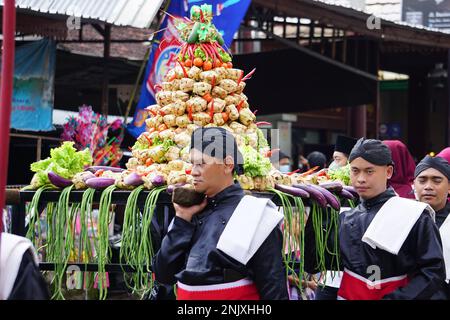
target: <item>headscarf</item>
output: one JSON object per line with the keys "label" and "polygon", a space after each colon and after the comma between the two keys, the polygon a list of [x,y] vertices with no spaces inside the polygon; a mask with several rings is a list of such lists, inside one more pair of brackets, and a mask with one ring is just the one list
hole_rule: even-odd
{"label": "headscarf", "polygon": [[450,147],[448,147],[444,149],[437,154],[436,157],[440,157],[446,159],[450,164]]}
{"label": "headscarf", "polygon": [[402,142],[398,140],[384,140],[383,143],[387,145],[390,149],[394,165],[394,172],[391,178],[388,182],[389,185],[393,187],[397,194],[401,197],[415,199],[412,187],[414,177],[415,163],[413,158],[406,146]]}

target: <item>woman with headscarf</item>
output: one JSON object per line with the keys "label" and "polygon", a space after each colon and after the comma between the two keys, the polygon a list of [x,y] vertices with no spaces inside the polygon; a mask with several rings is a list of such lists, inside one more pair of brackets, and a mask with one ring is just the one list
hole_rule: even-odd
{"label": "woman with headscarf", "polygon": [[391,186],[400,197],[413,199],[415,198],[412,187],[414,178],[415,163],[413,158],[405,145],[401,141],[397,140],[386,140],[382,142],[387,145],[391,151],[394,164],[394,172],[392,178],[388,182],[389,186]]}
{"label": "woman with headscarf", "polygon": [[450,147],[447,147],[445,148],[439,152],[436,156],[439,157],[443,158],[449,162],[450,164]]}

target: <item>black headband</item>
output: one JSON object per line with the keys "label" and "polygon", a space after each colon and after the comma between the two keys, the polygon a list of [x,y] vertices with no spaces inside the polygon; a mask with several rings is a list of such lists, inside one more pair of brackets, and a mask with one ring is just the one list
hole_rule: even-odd
{"label": "black headband", "polygon": [[229,156],[233,157],[235,172],[239,175],[243,174],[243,158],[238,148],[234,137],[232,133],[221,127],[209,127],[207,128],[198,128],[192,133],[191,140],[191,149],[195,149],[209,156],[217,158],[222,160]]}
{"label": "black headband", "polygon": [[392,157],[391,152],[387,145],[383,144],[380,140],[360,138],[356,143],[351,152],[349,156],[349,162],[351,162],[356,158],[360,157],[369,162],[373,164],[381,166],[388,165],[393,165]]}
{"label": "black headband", "polygon": [[444,159],[440,157],[432,157],[427,155],[424,159],[422,159],[416,167],[414,174],[414,178],[415,178],[422,172],[427,169],[432,168],[436,169],[444,175],[450,180],[450,164]]}

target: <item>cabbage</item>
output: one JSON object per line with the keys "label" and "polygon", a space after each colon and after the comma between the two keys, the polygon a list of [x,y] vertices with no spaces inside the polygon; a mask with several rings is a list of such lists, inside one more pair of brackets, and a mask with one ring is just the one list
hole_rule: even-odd
{"label": "cabbage", "polygon": [[50,184],[48,177],[48,172],[52,171],[62,177],[68,179],[72,179],[75,174],[84,170],[85,166],[92,165],[92,156],[88,148],[82,151],[77,151],[74,147],[74,141],[65,141],[60,147],[52,149],[48,158],[35,162],[30,165],[31,171],[35,172],[31,184],[33,188],[38,188],[46,184]]}
{"label": "cabbage", "polygon": [[252,177],[261,176],[267,176],[269,173],[272,167],[270,160],[259,153],[249,145],[241,146],[240,150],[243,156],[244,160],[244,173],[248,176]]}
{"label": "cabbage", "polygon": [[337,169],[328,169],[327,173],[330,178],[330,180],[338,180],[342,181],[345,185],[350,185],[350,163],[345,166],[336,168]]}

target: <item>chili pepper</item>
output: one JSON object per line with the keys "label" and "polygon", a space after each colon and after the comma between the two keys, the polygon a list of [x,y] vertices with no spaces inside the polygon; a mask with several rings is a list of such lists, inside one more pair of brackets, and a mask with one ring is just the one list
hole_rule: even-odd
{"label": "chili pepper", "polygon": [[300,176],[306,176],[316,171],[319,167],[320,166],[316,166],[312,168],[311,169],[301,174]]}
{"label": "chili pepper", "polygon": [[188,117],[190,121],[193,121],[192,108],[192,106],[188,106]]}
{"label": "chili pepper", "polygon": [[[245,81],[251,78],[251,77],[254,73],[256,70],[256,68],[255,68],[244,77],[243,76],[242,81]],[[238,83],[239,85],[239,82]]]}
{"label": "chili pepper", "polygon": [[181,62],[182,61],[177,60],[177,62],[181,67],[183,71],[184,77],[187,78],[188,78],[188,75],[186,70],[184,66]]}
{"label": "chili pepper", "polygon": [[213,123],[214,111],[214,99],[212,99],[210,109],[210,123]]}
{"label": "chili pepper", "polygon": [[243,104],[245,101],[246,100],[242,100],[238,103],[237,108],[237,109],[239,113],[241,109]]}
{"label": "chili pepper", "polygon": [[152,145],[152,139],[150,139],[145,133],[144,136],[147,140],[150,146]]}
{"label": "chili pepper", "polygon": [[96,171],[95,174],[96,177],[100,177],[104,172],[104,170],[102,169],[100,169]]}

